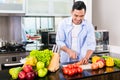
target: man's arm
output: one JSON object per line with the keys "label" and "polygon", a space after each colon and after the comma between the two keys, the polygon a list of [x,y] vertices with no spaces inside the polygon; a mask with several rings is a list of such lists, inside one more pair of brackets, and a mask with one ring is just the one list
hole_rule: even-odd
{"label": "man's arm", "polygon": [[90,57],[93,53],[93,50],[88,50],[85,57],[80,60],[77,64],[81,64],[79,65],[83,64],[87,64]]}
{"label": "man's arm", "polygon": [[92,54],[93,54],[93,50],[88,50],[86,55],[85,58],[88,59],[89,59]]}
{"label": "man's arm", "polygon": [[77,58],[77,56],[76,52],[70,49],[65,46],[64,46],[60,48],[62,49],[60,50],[62,50],[67,53],[70,57],[70,58],[75,59]]}

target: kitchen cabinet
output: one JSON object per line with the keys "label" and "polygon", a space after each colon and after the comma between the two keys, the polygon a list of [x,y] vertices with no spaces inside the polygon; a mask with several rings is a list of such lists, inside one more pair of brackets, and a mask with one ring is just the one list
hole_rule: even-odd
{"label": "kitchen cabinet", "polygon": [[26,0],[26,16],[70,16],[70,12],[73,4],[73,0]]}
{"label": "kitchen cabinet", "polygon": [[12,15],[16,16],[14,15],[21,15],[25,14],[25,0],[0,0],[0,15],[4,16],[5,14],[5,16],[8,15],[8,16]]}

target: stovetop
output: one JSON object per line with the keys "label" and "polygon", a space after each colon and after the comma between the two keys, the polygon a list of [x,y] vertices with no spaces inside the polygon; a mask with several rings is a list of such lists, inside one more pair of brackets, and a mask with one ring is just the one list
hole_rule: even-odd
{"label": "stovetop", "polygon": [[7,45],[0,47],[0,53],[15,53],[22,52],[26,52],[26,49],[24,45]]}
{"label": "stovetop", "polygon": [[0,54],[4,54],[11,53],[19,53],[23,52],[23,53],[28,51],[24,50],[1,50],[0,48]]}

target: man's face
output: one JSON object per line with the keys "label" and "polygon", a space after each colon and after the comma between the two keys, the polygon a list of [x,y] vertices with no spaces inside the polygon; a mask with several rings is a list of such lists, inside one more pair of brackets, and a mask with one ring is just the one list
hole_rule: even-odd
{"label": "man's face", "polygon": [[72,14],[72,22],[77,25],[81,23],[84,18],[85,14],[85,10],[84,9],[80,10],[74,9],[75,10],[71,12]]}

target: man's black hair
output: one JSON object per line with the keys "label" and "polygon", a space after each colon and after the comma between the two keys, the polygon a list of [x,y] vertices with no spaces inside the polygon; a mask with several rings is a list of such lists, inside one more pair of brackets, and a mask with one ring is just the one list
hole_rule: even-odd
{"label": "man's black hair", "polygon": [[72,9],[73,12],[75,9],[80,10],[84,9],[86,12],[86,6],[84,2],[82,1],[78,1],[74,2]]}

